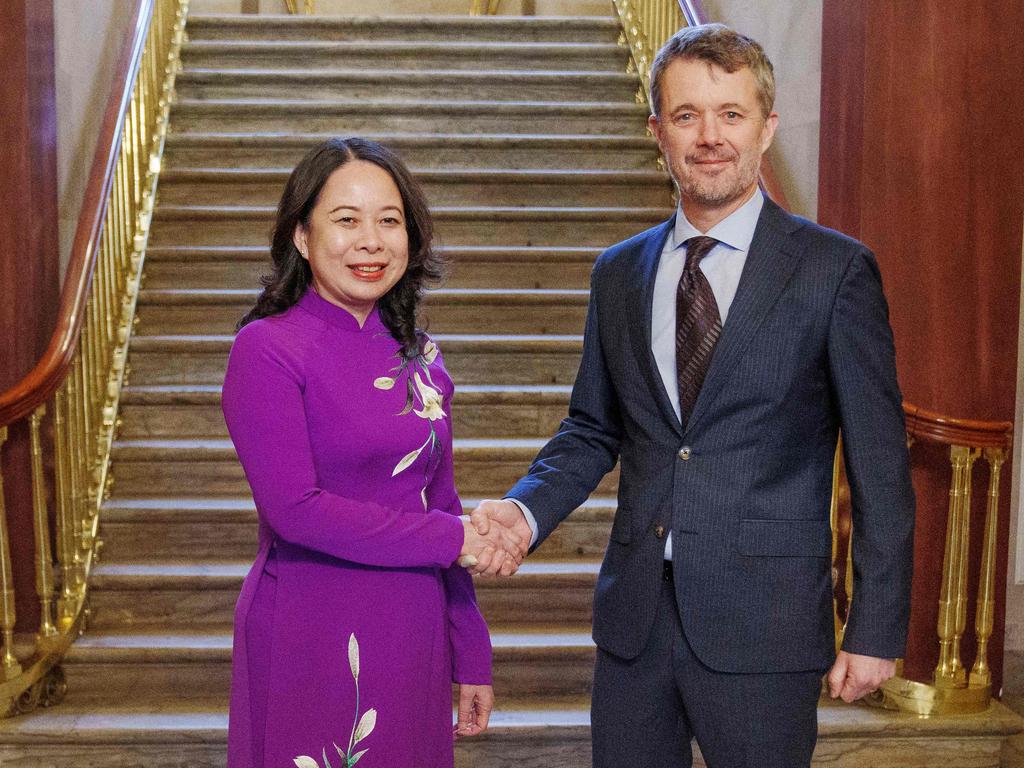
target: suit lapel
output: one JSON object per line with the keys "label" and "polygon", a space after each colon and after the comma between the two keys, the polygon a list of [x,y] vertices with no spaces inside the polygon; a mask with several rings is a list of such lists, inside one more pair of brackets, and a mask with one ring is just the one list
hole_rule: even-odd
{"label": "suit lapel", "polygon": [[751,244],[736,293],[709,369],[686,429],[688,434],[705,414],[717,394],[726,383],[731,372],[767,314],[781,295],[797,264],[797,257],[788,234],[802,225],[766,198]]}
{"label": "suit lapel", "polygon": [[[637,263],[638,279],[631,282],[636,288],[627,307],[634,331],[630,334],[633,341],[634,351],[649,389],[655,398],[664,418],[682,435],[682,427],[669,399],[652,351],[652,310],[655,279],[662,252],[675,221],[674,217],[652,230],[642,246]],[[634,311],[639,306],[643,311]]]}

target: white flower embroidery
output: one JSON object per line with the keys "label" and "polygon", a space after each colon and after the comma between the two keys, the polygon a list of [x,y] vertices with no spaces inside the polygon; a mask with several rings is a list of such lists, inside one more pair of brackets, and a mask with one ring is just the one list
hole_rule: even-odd
{"label": "white flower embroidery", "polygon": [[423,406],[421,410],[415,410],[414,413],[419,417],[433,421],[439,420],[444,418],[445,414],[442,408],[443,399],[441,393],[432,387],[424,383],[418,372],[414,372],[414,380]]}

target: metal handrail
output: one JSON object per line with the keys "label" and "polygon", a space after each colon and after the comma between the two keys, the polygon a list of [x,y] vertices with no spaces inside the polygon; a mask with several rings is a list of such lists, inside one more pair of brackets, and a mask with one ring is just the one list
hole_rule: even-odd
{"label": "metal handrail", "polygon": [[[114,85],[106,108],[59,305],[57,325],[44,355],[28,375],[0,395],[0,451],[12,426],[28,426],[34,549],[32,555],[39,612],[38,632],[30,650],[19,657],[14,640],[16,622],[12,559],[25,553],[12,551],[6,501],[0,476],[0,715],[24,712],[61,700],[66,687],[59,663],[84,626],[89,575],[98,550],[98,510],[110,488],[109,459],[145,249],[147,242],[172,95],[189,0],[137,0],[128,38],[115,71]],[[51,535],[48,503],[50,487],[56,503],[55,532]]]}

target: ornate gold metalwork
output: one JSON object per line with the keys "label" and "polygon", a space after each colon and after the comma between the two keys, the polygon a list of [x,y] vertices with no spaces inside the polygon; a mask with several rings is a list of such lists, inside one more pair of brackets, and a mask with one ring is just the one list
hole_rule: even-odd
{"label": "ornate gold metalwork", "polygon": [[[21,672],[21,667],[13,653],[13,636],[16,618],[15,609],[15,600],[7,523],[2,468],[0,464],[0,630],[3,638],[0,650],[0,672],[3,676],[3,680],[9,680],[18,676]],[[2,448],[8,437],[8,427],[0,427],[0,454],[2,454]]]}
{"label": "ornate gold metalwork", "polygon": [[950,450],[952,473],[944,559],[939,604],[938,630],[939,642],[939,661],[935,671],[935,685],[941,687],[963,687],[966,682],[966,674],[960,658],[960,641],[966,625],[966,579],[969,536],[970,485],[973,463],[980,452],[965,446],[953,446]]}
{"label": "ornate gold metalwork", "polygon": [[631,55],[631,63],[639,77],[641,82],[641,89],[638,93],[638,102],[650,104],[650,70],[657,52],[674,33],[686,25],[686,20],[678,2],[674,0],[614,0],[614,5],[619,17]]}
{"label": "ornate gold metalwork", "polygon": [[[285,0],[286,6],[288,13],[294,15],[299,13],[298,4],[298,0]],[[308,15],[315,14],[314,5],[314,0],[304,0],[303,7],[303,13]]]}
{"label": "ornate gold metalwork", "polygon": [[43,456],[40,431],[40,423],[46,411],[45,405],[41,405],[30,417],[31,461],[31,471],[33,494],[35,552],[36,589],[40,604],[40,621],[37,642],[44,651],[58,634],[57,630],[53,622],[53,573],[48,512],[46,501],[46,484],[43,474]]}
{"label": "ornate gold metalwork", "polygon": [[[1007,455],[1007,447],[993,447],[990,443],[984,447],[957,445],[950,446],[951,475],[945,546],[937,628],[940,658],[931,684],[903,679],[901,667],[897,676],[883,685],[868,701],[876,706],[926,716],[975,713],[986,710],[991,700],[991,672],[988,661],[988,645],[993,631],[996,559],[1001,469]],[[960,642],[966,629],[968,600],[967,577],[971,521],[971,487],[973,464],[982,455],[989,467],[988,490],[975,618],[977,649],[974,663],[968,676],[961,657]]]}
{"label": "ornate gold metalwork", "polygon": [[999,483],[1001,468],[1005,460],[1005,450],[1000,448],[985,448],[984,456],[989,466],[989,478],[988,501],[986,513],[975,622],[975,630],[977,638],[977,649],[975,662],[972,668],[969,679],[971,687],[991,687],[991,671],[988,664],[988,644],[993,630],[995,598],[995,559],[997,543],[998,515],[998,508],[1000,496]]}
{"label": "ornate gold metalwork", "polygon": [[470,0],[470,7],[469,11],[470,15],[478,16],[483,15],[496,15],[501,0]]}
{"label": "ornate gold metalwork", "polygon": [[[71,364],[51,402],[40,406],[27,418],[31,445],[36,587],[40,611],[40,625],[34,656],[19,663],[13,654],[14,604],[10,545],[0,477],[0,630],[4,642],[0,650],[0,714],[14,714],[61,701],[67,686],[59,663],[86,622],[89,575],[98,555],[99,508],[112,483],[109,459],[126,371],[126,357],[149,232],[176,74],[181,71],[180,54],[189,0],[154,0],[145,42],[125,104],[119,146],[108,170],[111,183],[102,216],[102,229],[89,245],[93,276]],[[53,488],[56,506],[55,537],[51,541],[47,497],[45,418],[47,411],[52,415]],[[59,567],[59,583],[54,570],[53,545]],[[0,447],[7,436],[7,427],[0,427]],[[312,11],[312,1],[306,0],[307,13]]]}

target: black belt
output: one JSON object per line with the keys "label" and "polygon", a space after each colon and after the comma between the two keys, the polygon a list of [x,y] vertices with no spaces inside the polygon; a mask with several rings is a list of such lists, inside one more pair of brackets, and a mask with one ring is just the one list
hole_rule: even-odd
{"label": "black belt", "polygon": [[673,582],[673,561],[665,559],[667,560],[663,560],[663,572],[662,577],[664,581]]}

